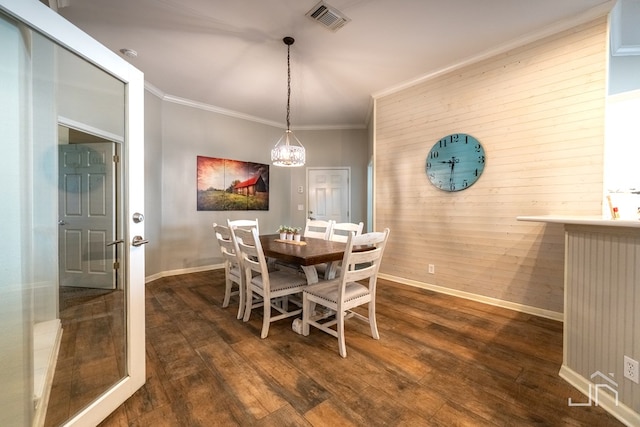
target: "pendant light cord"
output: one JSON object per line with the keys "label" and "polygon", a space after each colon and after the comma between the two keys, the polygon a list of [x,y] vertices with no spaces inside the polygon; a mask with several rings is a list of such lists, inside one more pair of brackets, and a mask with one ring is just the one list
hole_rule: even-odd
{"label": "pendant light cord", "polygon": [[291,81],[290,58],[290,43],[287,46],[287,67],[288,71],[287,84],[287,103],[286,116],[287,130],[290,131],[290,108],[291,86]]}

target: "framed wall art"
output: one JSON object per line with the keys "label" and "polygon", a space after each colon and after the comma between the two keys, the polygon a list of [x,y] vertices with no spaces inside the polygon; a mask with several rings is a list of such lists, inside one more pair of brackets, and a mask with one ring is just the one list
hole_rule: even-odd
{"label": "framed wall art", "polygon": [[197,211],[262,210],[269,210],[269,165],[235,160],[197,156]]}

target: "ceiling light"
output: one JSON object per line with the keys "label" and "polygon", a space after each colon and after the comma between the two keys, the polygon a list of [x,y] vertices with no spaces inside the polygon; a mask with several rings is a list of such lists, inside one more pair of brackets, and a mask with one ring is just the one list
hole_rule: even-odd
{"label": "ceiling light", "polygon": [[303,166],[305,163],[305,149],[290,128],[290,107],[291,85],[290,54],[290,46],[296,41],[291,37],[286,37],[282,40],[287,46],[287,97],[286,120],[287,129],[282,137],[278,141],[275,146],[271,151],[271,158],[272,162],[275,166],[294,167]]}

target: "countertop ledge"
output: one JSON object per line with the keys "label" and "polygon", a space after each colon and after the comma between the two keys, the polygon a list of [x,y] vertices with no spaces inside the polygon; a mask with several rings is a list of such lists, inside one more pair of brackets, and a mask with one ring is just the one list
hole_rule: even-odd
{"label": "countertop ledge", "polygon": [[565,224],[587,225],[614,227],[625,227],[640,228],[640,221],[637,220],[621,219],[614,220],[610,219],[604,219],[599,216],[581,216],[559,215],[542,215],[540,216],[518,216],[515,218],[519,221],[541,222]]}

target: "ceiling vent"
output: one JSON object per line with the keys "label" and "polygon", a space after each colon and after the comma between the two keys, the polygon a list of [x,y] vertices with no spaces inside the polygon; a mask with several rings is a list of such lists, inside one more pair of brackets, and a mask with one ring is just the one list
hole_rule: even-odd
{"label": "ceiling vent", "polygon": [[305,15],[322,25],[326,28],[334,32],[341,28],[351,20],[343,14],[343,13],[332,7],[323,1],[321,1],[316,5]]}

